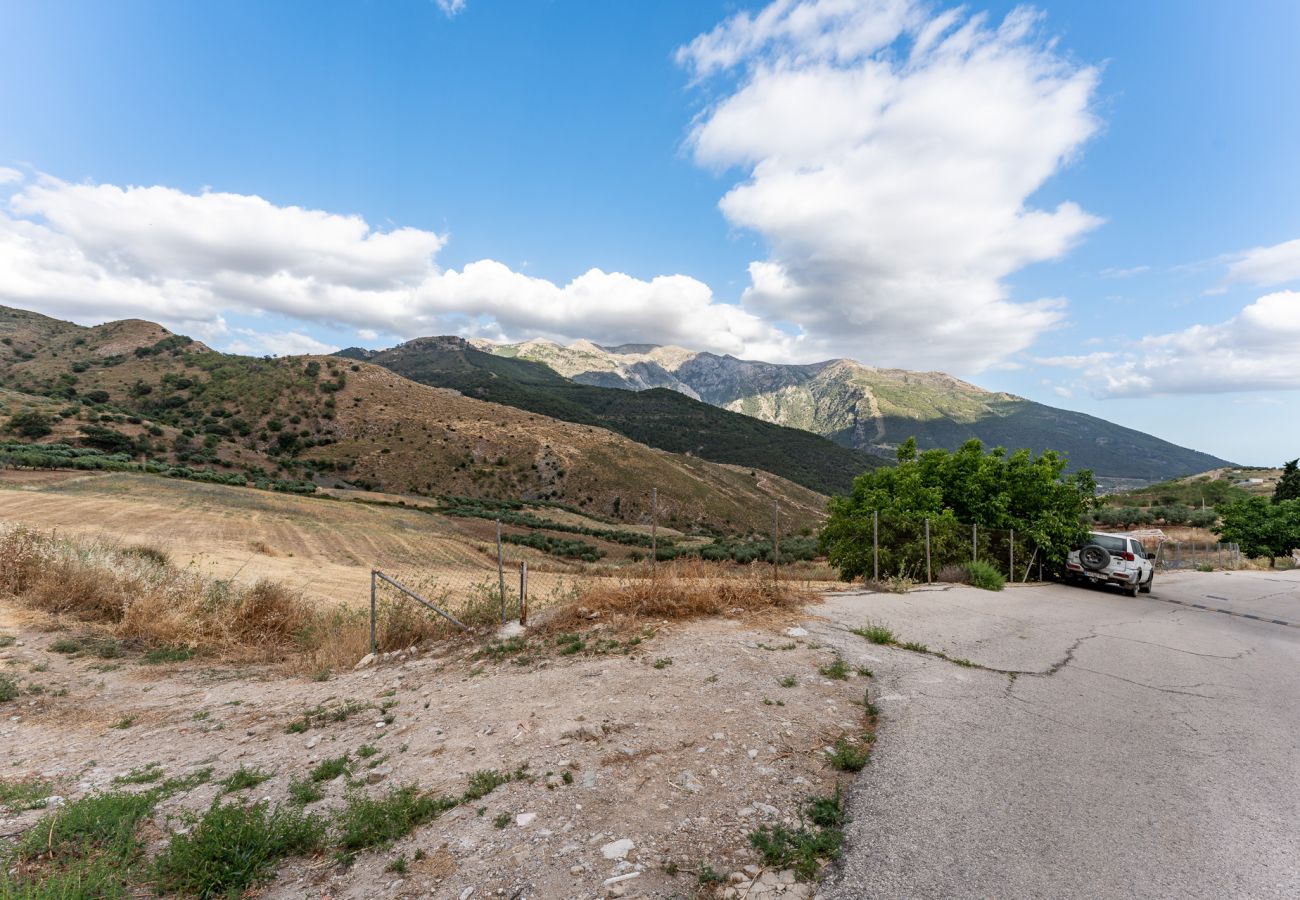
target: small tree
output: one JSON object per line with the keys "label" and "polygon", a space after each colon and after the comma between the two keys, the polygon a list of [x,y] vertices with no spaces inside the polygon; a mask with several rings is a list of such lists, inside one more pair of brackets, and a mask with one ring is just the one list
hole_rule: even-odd
{"label": "small tree", "polygon": [[1290,554],[1293,549],[1300,548],[1300,500],[1285,500],[1273,504],[1259,496],[1220,507],[1220,525],[1215,529],[1223,539],[1237,544],[1248,557],[1268,557],[1272,567],[1277,556]]}
{"label": "small tree", "polygon": [[1300,500],[1300,459],[1294,459],[1284,464],[1283,472],[1272,497],[1272,503],[1279,503],[1289,500]]}
{"label": "small tree", "polygon": [[1084,532],[1081,521],[1094,505],[1095,483],[1090,471],[1065,476],[1066,460],[1051,450],[1035,457],[1027,450],[1008,451],[998,447],[986,453],[980,440],[970,440],[955,452],[939,449],[920,452],[911,438],[897,450],[898,465],[868,472],[856,478],[850,496],[831,498],[828,519],[820,535],[821,545],[845,581],[873,572],[873,513],[878,513],[882,572],[892,573],[923,555],[923,520],[929,518],[932,556],[938,560],[969,547],[971,525],[1000,530],[1015,529],[1017,537],[1033,541],[1050,561],[1062,560],[1070,547]]}
{"label": "small tree", "polygon": [[48,435],[52,433],[51,423],[48,417],[37,410],[29,409],[18,413],[11,417],[9,424],[9,428],[25,438],[34,440]]}

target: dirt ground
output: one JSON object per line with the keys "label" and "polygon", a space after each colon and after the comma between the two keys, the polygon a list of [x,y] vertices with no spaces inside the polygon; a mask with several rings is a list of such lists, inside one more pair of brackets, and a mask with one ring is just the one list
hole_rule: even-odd
{"label": "dirt ground", "polygon": [[[823,750],[843,734],[861,734],[868,677],[857,672],[835,681],[817,671],[835,657],[801,632],[785,633],[797,618],[756,627],[723,620],[654,626],[637,645],[602,649],[592,635],[584,652],[564,656],[552,642],[534,638],[525,651],[482,659],[478,642],[447,644],[316,681],[255,668],[233,669],[197,661],[146,666],[136,653],[109,660],[52,653],[53,633],[0,600],[0,632],[17,640],[0,651],[0,671],[38,689],[0,707],[0,755],[5,779],[40,777],[57,781],[56,793],[68,800],[111,785],[114,777],[156,763],[171,777],[213,766],[213,782],[160,805],[154,821],[159,846],[180,809],[200,810],[216,796],[216,782],[244,764],[274,772],[272,779],[238,795],[285,803],[289,782],[325,759],[349,753],[354,773],[324,784],[325,796],[308,811],[338,808],[349,789],[377,794],[407,783],[440,793],[462,793],[468,774],[485,769],[526,774],[473,804],[460,806],[381,852],[366,853],[348,869],[328,857],[289,860],[262,894],[275,898],[450,897],[682,897],[698,895],[701,868],[735,874],[732,884],[707,889],[724,896],[811,896],[812,886],[794,883],[793,872],[737,871],[761,863],[747,836],[761,824],[795,823],[805,798],[834,794],[837,776]],[[311,707],[335,708],[350,702],[366,707],[347,718],[291,734],[285,729]],[[0,811],[0,835],[14,837],[44,814],[39,809],[14,815]],[[403,875],[388,869],[401,856],[409,862]]]}

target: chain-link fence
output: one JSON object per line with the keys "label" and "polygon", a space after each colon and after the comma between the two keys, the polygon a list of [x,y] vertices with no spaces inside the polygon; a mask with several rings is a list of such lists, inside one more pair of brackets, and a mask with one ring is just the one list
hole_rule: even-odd
{"label": "chain-link fence", "polygon": [[1244,564],[1239,545],[1235,543],[1185,541],[1165,541],[1160,543],[1153,559],[1157,568],[1168,569],[1232,569],[1239,568]]}

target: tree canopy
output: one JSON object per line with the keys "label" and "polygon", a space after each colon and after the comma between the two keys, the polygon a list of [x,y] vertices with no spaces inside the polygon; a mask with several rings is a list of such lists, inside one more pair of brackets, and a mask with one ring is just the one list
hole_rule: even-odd
{"label": "tree canopy", "polygon": [[1285,463],[1282,474],[1272,497],[1272,503],[1279,503],[1289,500],[1300,500],[1300,459],[1294,459]]}
{"label": "tree canopy", "polygon": [[1219,508],[1221,524],[1215,529],[1225,541],[1236,543],[1247,557],[1269,557],[1271,565],[1277,556],[1285,556],[1300,547],[1300,499],[1270,502],[1262,497],[1254,497]]}
{"label": "tree canopy", "polygon": [[937,449],[920,452],[911,438],[897,449],[898,465],[864,473],[856,478],[850,495],[831,498],[829,516],[820,536],[824,550],[846,580],[873,572],[873,513],[878,511],[882,568],[892,573],[908,550],[899,548],[912,542],[923,519],[930,521],[932,551],[946,552],[951,546],[964,545],[969,560],[970,525],[991,530],[1015,530],[1018,539],[1027,539],[1036,545],[1049,561],[1060,561],[1085,531],[1080,519],[1095,503],[1096,482],[1089,470],[1066,475],[1067,460],[1052,450],[1035,456],[1028,450],[985,449],[979,440],[970,440],[953,452]]}

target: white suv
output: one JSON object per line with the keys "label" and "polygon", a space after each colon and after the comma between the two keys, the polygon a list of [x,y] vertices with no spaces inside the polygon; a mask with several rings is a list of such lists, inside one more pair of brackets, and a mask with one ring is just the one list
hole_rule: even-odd
{"label": "white suv", "polygon": [[1072,549],[1067,557],[1066,581],[1086,581],[1118,585],[1132,598],[1139,592],[1150,593],[1154,577],[1154,566],[1147,557],[1139,541],[1126,535],[1091,533],[1087,544]]}

